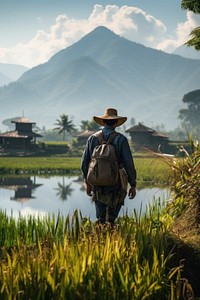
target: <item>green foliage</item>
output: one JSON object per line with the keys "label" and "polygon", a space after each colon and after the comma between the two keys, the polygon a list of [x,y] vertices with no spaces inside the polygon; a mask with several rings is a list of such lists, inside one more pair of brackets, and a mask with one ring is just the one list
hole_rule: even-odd
{"label": "green foliage", "polygon": [[[0,174],[59,174],[80,173],[80,165],[81,157],[20,157],[16,159],[15,157],[0,157]],[[170,174],[170,167],[161,159],[154,157],[146,158],[144,157],[134,159],[138,176],[137,183],[138,181],[138,187],[146,185],[166,185],[168,182]]]}
{"label": "green foliage", "polygon": [[[168,244],[168,237],[173,218],[181,214],[181,209],[190,204],[191,197],[196,197],[200,195],[199,183],[200,179],[200,146],[191,141],[192,154],[190,156],[185,150],[185,157],[181,159],[167,157],[165,161],[154,157],[148,158],[135,158],[139,179],[146,178],[146,183],[150,179],[159,177],[161,173],[164,180],[170,175],[170,168],[173,172],[173,180],[171,184],[176,196],[166,208],[158,201],[147,209],[146,213],[142,216],[134,213],[132,217],[125,216],[118,219],[116,227],[100,226],[83,217],[76,211],[72,217],[65,218],[61,215],[41,218],[30,217],[24,218],[19,215],[18,220],[7,216],[5,212],[0,211],[0,287],[0,299],[7,299],[78,299],[129,299],[140,300],[169,299],[173,300],[177,299],[177,293],[181,295],[180,284],[183,266],[176,266],[169,268],[173,259],[172,251]],[[47,165],[57,160],[47,161]],[[35,158],[29,164],[33,166]],[[76,159],[71,161],[76,165]]]}
{"label": "green foliage", "polygon": [[147,158],[143,157],[144,158],[136,158],[134,159],[137,172],[137,187],[149,186],[156,185],[166,185],[168,184],[171,173],[171,169],[170,168],[162,158],[155,157],[151,157]]}
{"label": "green foliage", "polygon": [[200,178],[200,147],[198,143],[191,142],[191,147],[193,150],[191,155],[187,154],[189,153],[183,149],[181,150],[185,152],[185,157],[181,159],[172,159],[169,163],[171,168],[173,172],[173,176],[171,182],[171,188],[175,195],[174,200],[170,204],[168,208],[173,215],[177,217],[181,215],[186,208],[192,205],[192,202],[196,201],[199,202],[200,198],[200,184],[199,186]]}
{"label": "green foliage", "polygon": [[113,230],[109,227],[101,227],[91,223],[90,220],[82,218],[76,211],[70,220],[69,216],[65,219],[59,215],[57,219],[48,217],[41,220],[31,217],[25,219],[20,217],[17,221],[12,218],[8,218],[5,213],[1,212],[0,235],[1,254],[0,269],[0,299],[7,299],[88,299],[133,299],[137,300],[146,299],[175,299],[175,282],[181,268],[168,269],[167,264],[171,258],[171,254],[165,253],[166,237],[166,226],[163,226],[158,209],[154,208],[143,219],[135,214],[132,218],[124,217],[120,219],[117,227]]}
{"label": "green foliage", "polygon": [[196,14],[199,14],[200,12],[200,4],[199,0],[182,0],[181,7],[186,10],[189,10]]}
{"label": "green foliage", "polygon": [[186,128],[189,127],[188,129],[191,131],[193,131],[197,136],[197,138],[200,134],[199,127],[200,129],[200,117],[199,119],[200,113],[200,90],[195,90],[184,95],[182,101],[188,105],[188,108],[186,109],[181,109],[179,112],[179,117],[183,122],[183,126],[184,124]]}
{"label": "green foliage", "polygon": [[15,157],[3,157],[5,158],[0,157],[0,174],[56,174],[67,174],[71,173],[71,174],[80,172],[80,158],[66,157],[20,157],[16,159]]}
{"label": "green foliage", "polygon": [[90,121],[86,120],[82,120],[81,123],[81,130],[96,131],[98,131],[100,129],[100,125],[98,124],[93,120]]}
{"label": "green foliage", "polygon": [[70,120],[69,119],[68,115],[64,114],[62,114],[61,116],[60,114],[60,119],[57,119],[55,125],[56,125],[58,126],[53,129],[56,130],[57,130],[59,134],[63,134],[63,142],[65,139],[65,133],[67,132],[71,132],[75,131],[75,127],[72,121]]}
{"label": "green foliage", "polygon": [[[181,5],[182,8],[188,10],[189,10],[196,14],[200,14],[200,1],[198,0],[182,0]],[[193,29],[191,33],[189,35],[193,37],[188,41],[185,44],[189,46],[193,46],[198,52],[200,49],[200,27],[196,27],[198,28]]]}
{"label": "green foliage", "polygon": [[186,45],[191,46],[192,46],[198,51],[200,51],[200,26],[197,27],[191,31],[190,35],[191,37],[192,38],[188,40],[186,44]]}

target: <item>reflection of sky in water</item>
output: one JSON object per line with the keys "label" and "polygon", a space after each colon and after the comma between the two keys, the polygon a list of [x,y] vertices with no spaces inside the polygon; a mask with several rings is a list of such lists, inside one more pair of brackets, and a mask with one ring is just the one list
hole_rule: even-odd
{"label": "reflection of sky in water", "polygon": [[[32,198],[31,198],[21,202],[16,200],[11,200],[15,195],[15,191],[11,190],[5,189],[0,186],[0,209],[7,212],[7,215],[13,214],[16,218],[20,214],[23,216],[32,215],[39,216],[37,215],[43,216],[48,214],[48,213],[57,215],[59,211],[64,216],[72,213],[77,209],[81,211],[82,215],[88,217],[93,221],[96,219],[95,214],[95,209],[94,205],[83,189],[83,182],[77,180],[77,177],[69,177],[56,176],[47,178],[41,177],[36,177],[36,183],[42,185],[32,190]],[[137,192],[136,198],[132,200],[126,198],[125,203],[120,212],[120,217],[127,212],[131,216],[134,210],[139,211],[142,203],[143,212],[147,206],[154,198],[156,199],[161,198],[161,200],[169,198],[169,193],[165,188],[164,190],[157,188],[140,189]],[[30,178],[34,181],[33,177]]]}

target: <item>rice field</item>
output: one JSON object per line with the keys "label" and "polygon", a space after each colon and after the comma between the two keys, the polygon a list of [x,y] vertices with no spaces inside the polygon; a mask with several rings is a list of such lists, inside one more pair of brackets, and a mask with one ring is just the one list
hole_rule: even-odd
{"label": "rice field", "polygon": [[80,158],[66,157],[0,157],[0,174],[21,174],[25,173],[30,174],[40,174],[44,173],[53,174],[68,174],[71,172],[80,172]]}
{"label": "rice field", "polygon": [[[18,216],[20,218],[8,217],[4,211],[0,211],[0,299],[4,300],[51,299],[83,299],[99,299],[103,300],[130,299],[138,300],[147,299],[168,299],[172,300],[176,299],[177,286],[176,282],[180,280],[181,266],[169,267],[173,252],[168,243],[169,228],[171,223],[170,217],[162,214],[162,204],[149,207],[148,211],[142,216],[135,214],[131,217],[126,216],[119,218],[114,229],[108,226],[102,227],[81,216],[81,212],[76,211],[72,217],[55,216],[38,218],[32,216],[25,218]],[[0,158],[0,174],[66,174],[74,172],[80,172],[80,158],[55,157],[41,158]],[[147,184],[167,184],[170,174],[170,168],[165,162],[156,158],[135,158],[135,163],[138,174],[138,181]]]}
{"label": "rice field", "polygon": [[166,253],[167,245],[168,224],[163,222],[163,217],[159,212],[159,208],[154,207],[143,217],[135,215],[131,218],[125,216],[119,219],[115,228],[103,227],[91,223],[89,219],[83,219],[77,210],[72,217],[65,218],[61,216],[41,219],[32,217],[25,219],[21,217],[16,220],[12,218],[8,218],[4,212],[0,212],[0,253],[1,257],[0,268],[0,300],[23,299],[117,299],[132,299],[136,300],[147,299],[176,299],[176,281],[180,275],[180,267],[169,269],[168,264],[172,256],[170,252]]}
{"label": "rice field", "polygon": [[[77,157],[14,157],[0,157],[0,174],[39,174],[48,174],[52,175],[57,174],[80,174],[80,170],[81,158]],[[146,158],[138,158],[136,157],[134,161],[137,170],[138,184],[153,185],[155,184],[166,185],[168,182],[170,174],[170,167],[166,162],[159,158],[152,157]]]}

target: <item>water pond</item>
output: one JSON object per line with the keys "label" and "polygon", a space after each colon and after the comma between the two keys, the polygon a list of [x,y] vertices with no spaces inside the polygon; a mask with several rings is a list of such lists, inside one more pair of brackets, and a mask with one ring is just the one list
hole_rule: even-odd
{"label": "water pond", "polygon": [[[86,195],[82,178],[76,177],[59,176],[45,177],[32,176],[28,177],[6,178],[2,177],[0,179],[0,209],[6,211],[7,215],[12,215],[17,218],[19,215],[24,216],[32,215],[37,216],[44,216],[50,214],[56,215],[60,212],[64,216],[69,214],[72,215],[77,208],[81,212],[84,217],[89,217],[92,221],[96,220],[94,202]],[[123,207],[120,212],[120,216],[126,213],[131,216],[134,210],[139,211],[142,204],[142,211],[145,211],[148,204],[155,199],[167,200],[170,196],[168,189],[154,188],[146,188],[144,189],[137,190],[137,195],[135,199],[131,200],[127,198]]]}

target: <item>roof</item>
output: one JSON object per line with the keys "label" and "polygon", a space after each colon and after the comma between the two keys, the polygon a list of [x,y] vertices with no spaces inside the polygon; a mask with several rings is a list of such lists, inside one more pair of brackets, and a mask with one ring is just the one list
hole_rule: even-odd
{"label": "roof", "polygon": [[74,136],[78,137],[82,137],[87,138],[91,135],[95,133],[97,131],[93,131],[86,130],[79,132]]}
{"label": "roof", "polygon": [[42,135],[32,132],[25,132],[19,131],[21,132],[15,131],[12,131],[8,132],[0,134],[0,137],[15,138],[22,138],[26,139],[24,138],[35,137],[42,137]]}
{"label": "roof", "polygon": [[126,130],[126,132],[152,132],[152,133],[156,131],[152,129],[143,125],[142,123],[138,123],[138,125],[136,125]]}
{"label": "roof", "polygon": [[18,185],[4,184],[0,184],[0,187],[3,189],[12,190],[16,191],[20,188],[26,190],[33,190],[38,187],[42,186],[42,184],[31,184],[27,186],[28,185]]}
{"label": "roof", "polygon": [[36,123],[29,119],[25,117],[18,117],[14,119],[12,119],[11,123],[23,123],[36,124]]}
{"label": "roof", "polygon": [[13,177],[3,177],[1,178],[0,179],[0,187],[3,188],[12,190],[16,190],[20,188],[31,189],[33,189],[42,185],[43,184],[38,184],[36,183],[28,177]]}
{"label": "roof", "polygon": [[153,129],[152,129],[148,127],[147,127],[141,123],[138,123],[138,125],[132,127],[126,130],[126,132],[132,133],[133,132],[138,132],[143,133],[147,132],[152,134],[150,135],[157,137],[168,138],[168,136],[158,132]]}
{"label": "roof", "polygon": [[170,138],[168,136],[161,133],[155,132],[152,134],[152,136],[166,138]]}

